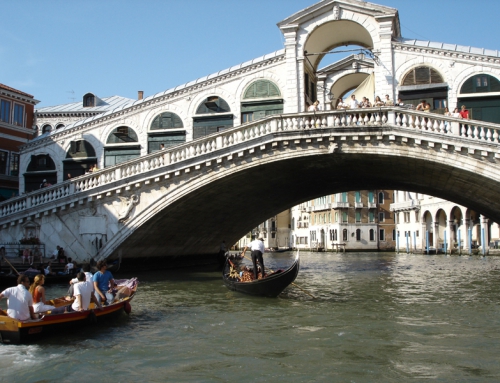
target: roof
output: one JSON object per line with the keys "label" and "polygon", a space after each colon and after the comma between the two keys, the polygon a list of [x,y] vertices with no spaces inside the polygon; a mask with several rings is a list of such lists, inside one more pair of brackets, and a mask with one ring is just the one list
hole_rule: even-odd
{"label": "roof", "polygon": [[449,50],[464,53],[483,55],[496,57],[500,57],[500,52],[497,50],[492,50],[483,48],[479,48],[454,44],[450,44],[438,42],[429,41],[413,39],[399,38],[396,41],[406,45],[412,45],[420,47]]}
{"label": "roof", "polygon": [[16,89],[0,83],[0,88],[14,93],[18,93],[18,94],[32,98],[34,97],[34,96]]}
{"label": "roof", "polygon": [[40,114],[41,113],[80,113],[78,112],[86,113],[90,112],[99,113],[103,113],[107,111],[122,107],[125,107],[134,103],[136,100],[119,96],[111,96],[113,97],[102,98],[98,106],[92,107],[84,107],[82,101],[67,104],[63,104],[54,106],[50,106],[36,109],[36,113]]}

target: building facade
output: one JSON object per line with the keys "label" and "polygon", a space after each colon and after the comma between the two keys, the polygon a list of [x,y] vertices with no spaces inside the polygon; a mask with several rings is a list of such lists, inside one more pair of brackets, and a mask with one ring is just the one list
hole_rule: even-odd
{"label": "building facade", "polygon": [[405,252],[440,252],[455,253],[463,252],[468,253],[478,247],[488,253],[490,248],[498,248],[500,241],[500,230],[498,224],[481,215],[477,211],[458,204],[428,195],[404,191],[394,191],[395,201],[390,207],[396,218],[397,250]]}
{"label": "building facade", "polygon": [[309,249],[317,251],[335,251],[339,250],[356,251],[395,250],[395,235],[394,214],[389,210],[392,202],[392,192],[383,190],[361,190],[355,191],[338,193],[325,196],[294,206],[291,210],[291,236],[293,247],[301,249]]}
{"label": "building facade", "polygon": [[25,169],[20,170],[20,147],[25,144],[33,138],[34,130],[34,106],[39,102],[31,95],[3,84],[0,84],[0,193],[0,201],[19,195],[19,179]]}

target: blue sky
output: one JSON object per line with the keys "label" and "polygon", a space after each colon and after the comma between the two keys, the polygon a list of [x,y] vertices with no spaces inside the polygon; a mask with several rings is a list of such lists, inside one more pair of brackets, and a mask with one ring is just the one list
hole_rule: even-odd
{"label": "blue sky", "polygon": [[[88,0],[84,1],[48,0],[3,0],[0,28],[0,82],[31,94],[40,101],[38,107],[62,104],[80,100],[87,91],[102,97],[117,95],[136,99],[138,89],[147,96],[283,48],[283,36],[275,24],[294,13],[315,3],[314,0],[115,0]],[[381,0],[373,2],[399,9],[403,37],[458,44],[500,50],[498,31],[499,0]]]}

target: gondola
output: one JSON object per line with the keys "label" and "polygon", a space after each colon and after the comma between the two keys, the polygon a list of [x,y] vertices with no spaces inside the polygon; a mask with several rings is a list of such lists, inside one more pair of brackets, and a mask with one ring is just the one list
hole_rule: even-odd
{"label": "gondola", "polygon": [[229,259],[227,260],[223,270],[223,280],[226,287],[233,291],[237,291],[243,293],[253,295],[271,297],[276,297],[288,286],[295,280],[298,274],[300,265],[299,255],[299,251],[297,251],[294,263],[286,270],[270,274],[263,279],[251,281],[252,282],[241,282],[236,279],[230,277],[233,266]]}
{"label": "gondola", "polygon": [[[102,309],[95,307],[94,303],[90,303],[90,309],[85,311],[79,311],[56,314],[50,314],[50,312],[39,319],[33,320],[21,321],[7,316],[6,312],[0,309],[0,342],[10,344],[29,343],[40,338],[53,334],[57,336],[64,333],[63,330],[72,327],[80,328],[85,325],[90,324],[98,324],[116,318],[124,312],[130,313],[131,309],[130,303],[137,291],[137,281],[135,278],[130,280],[116,281],[119,286],[128,283],[131,288],[131,295],[117,300],[106,306],[102,306]],[[58,307],[69,305],[73,301],[68,301],[63,297],[52,300],[46,302],[49,304]]]}

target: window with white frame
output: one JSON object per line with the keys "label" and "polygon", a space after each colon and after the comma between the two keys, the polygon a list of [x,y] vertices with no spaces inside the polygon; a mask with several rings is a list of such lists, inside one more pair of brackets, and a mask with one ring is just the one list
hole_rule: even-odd
{"label": "window with white frame", "polygon": [[384,229],[380,229],[379,232],[379,240],[381,241],[385,241],[385,231]]}
{"label": "window with white frame", "polygon": [[24,126],[24,105],[16,104],[14,106],[14,113],[13,120],[13,124],[19,126]]}
{"label": "window with white frame", "polygon": [[0,100],[0,121],[7,122],[5,123],[10,123],[10,118],[11,102],[6,100],[2,100],[4,99]]}
{"label": "window with white frame", "polygon": [[385,218],[385,213],[383,212],[379,212],[379,222],[384,222]]}
{"label": "window with white frame", "polygon": [[378,195],[378,202],[379,204],[383,204],[384,202],[384,194],[383,192],[379,192]]}

